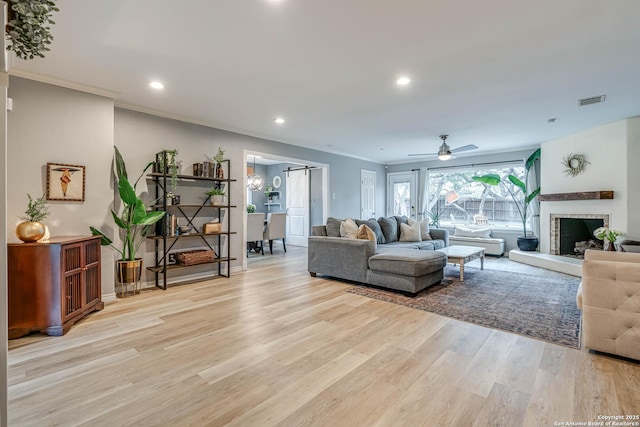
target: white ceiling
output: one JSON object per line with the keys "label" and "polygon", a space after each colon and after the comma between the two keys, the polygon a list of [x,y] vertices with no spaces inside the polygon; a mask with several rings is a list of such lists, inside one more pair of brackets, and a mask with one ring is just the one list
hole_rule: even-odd
{"label": "white ceiling", "polygon": [[[463,0],[171,0],[58,0],[61,11],[54,18],[54,43],[46,59],[13,62],[17,73],[40,75],[120,92],[115,103],[286,143],[388,163],[415,161],[408,153],[436,152],[440,143],[439,134],[448,133],[451,148],[473,143],[481,148],[465,154],[472,155],[529,147],[544,141],[609,122],[640,115],[640,0],[489,0],[479,1]],[[606,103],[578,108],[577,99],[606,94]],[[413,78],[409,87],[398,87],[393,83],[400,74]],[[160,80],[167,86],[161,93],[147,87],[150,80]],[[288,120],[280,126],[273,123],[276,115]]]}

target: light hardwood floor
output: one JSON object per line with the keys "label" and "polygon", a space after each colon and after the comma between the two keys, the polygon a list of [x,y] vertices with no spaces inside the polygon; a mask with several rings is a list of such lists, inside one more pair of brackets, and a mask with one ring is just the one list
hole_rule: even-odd
{"label": "light hardwood floor", "polygon": [[30,336],[9,342],[9,426],[87,425],[96,426],[224,426],[554,426],[554,422],[597,421],[599,415],[640,415],[640,365],[543,342],[344,292],[351,285],[308,275],[305,249],[291,247],[285,256],[280,250],[271,255],[253,255],[249,271],[227,278],[161,290],[148,290],[135,297],[121,299],[73,327],[67,335],[60,337]]}

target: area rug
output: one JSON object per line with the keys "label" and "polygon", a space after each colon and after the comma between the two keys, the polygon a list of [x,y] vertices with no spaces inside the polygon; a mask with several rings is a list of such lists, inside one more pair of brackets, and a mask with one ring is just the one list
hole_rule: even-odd
{"label": "area rug", "polygon": [[460,283],[458,267],[447,265],[444,271],[445,276],[441,283],[425,289],[413,298],[391,291],[363,286],[356,286],[347,290],[348,292],[431,312],[483,326],[502,330],[574,348],[580,348],[580,312],[576,305],[575,298],[580,279],[571,276],[547,275],[542,274],[538,275],[465,267],[465,281]]}

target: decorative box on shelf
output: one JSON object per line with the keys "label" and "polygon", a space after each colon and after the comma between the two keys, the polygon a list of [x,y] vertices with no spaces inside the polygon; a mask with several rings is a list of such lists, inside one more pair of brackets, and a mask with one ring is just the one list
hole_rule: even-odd
{"label": "decorative box on shelf", "polygon": [[207,223],[203,224],[203,233],[205,234],[220,233],[222,230],[222,224],[220,223]]}

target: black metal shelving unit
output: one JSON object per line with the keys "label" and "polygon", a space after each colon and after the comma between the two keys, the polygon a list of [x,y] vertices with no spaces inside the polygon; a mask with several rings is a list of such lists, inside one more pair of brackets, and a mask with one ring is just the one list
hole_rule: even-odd
{"label": "black metal shelving unit", "polygon": [[[211,177],[184,175],[177,175],[178,180],[185,180],[190,182],[199,181],[210,183],[217,188],[224,188],[227,193],[225,205],[210,205],[210,197],[205,199],[201,204],[167,204],[168,185],[172,179],[166,168],[162,171],[148,174],[147,178],[153,181],[155,185],[155,198],[162,203],[154,205],[151,209],[164,210],[167,214],[156,228],[156,235],[146,237],[154,241],[155,257],[155,264],[146,269],[154,273],[156,287],[167,290],[167,272],[179,269],[210,264],[217,268],[217,276],[230,277],[231,271],[230,263],[237,258],[231,257],[230,236],[237,233],[231,230],[231,220],[230,209],[237,207],[231,204],[230,191],[230,184],[237,180],[227,178],[223,179]],[[226,226],[220,232],[210,233],[192,233],[181,235],[167,235],[167,222],[170,211],[177,212],[193,229],[197,229],[193,221],[207,211],[212,209],[217,210],[217,218],[222,218],[221,212],[227,210]],[[175,244],[182,239],[197,239],[204,244],[204,248],[214,251],[216,255],[213,262],[189,266],[169,263],[168,259]],[[225,169],[228,177],[231,176],[230,160],[224,160]],[[164,165],[168,164],[167,159],[167,151],[157,153],[165,158]],[[226,235],[226,249],[223,250],[223,239]],[[223,273],[222,265],[226,263],[226,274]]]}

